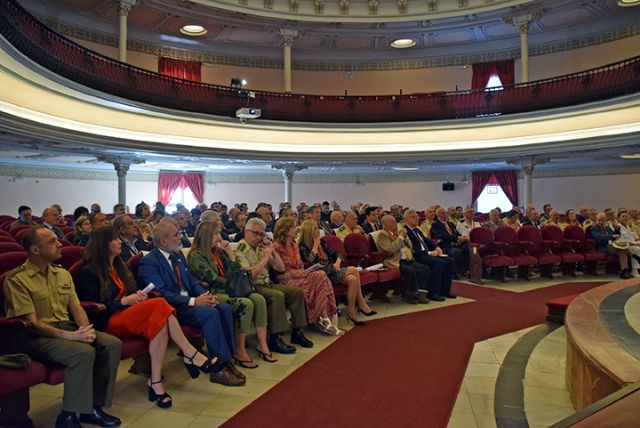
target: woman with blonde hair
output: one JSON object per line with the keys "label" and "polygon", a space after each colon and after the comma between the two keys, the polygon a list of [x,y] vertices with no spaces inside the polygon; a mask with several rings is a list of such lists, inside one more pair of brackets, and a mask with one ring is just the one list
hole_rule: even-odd
{"label": "woman with blonde hair", "polygon": [[216,297],[218,301],[230,304],[238,322],[238,327],[236,333],[236,347],[234,357],[236,364],[249,369],[258,367],[256,363],[251,359],[246,350],[246,335],[250,332],[252,319],[255,325],[258,342],[257,351],[264,361],[271,363],[278,361],[272,355],[268,347],[267,338],[267,308],[266,301],[261,294],[253,293],[246,297],[230,297],[227,291],[228,276],[231,271],[241,268],[239,264],[235,262],[235,256],[228,241],[223,240],[220,233],[223,226],[219,220],[214,220],[201,223],[197,226],[192,246],[188,254],[188,266],[191,274],[203,282],[203,287]]}
{"label": "woman with blonde hair", "polygon": [[298,240],[301,256],[303,263],[311,265],[318,263],[321,264],[323,270],[329,278],[334,286],[341,284],[347,286],[347,319],[357,325],[362,325],[365,323],[359,320],[356,311],[356,307],[364,316],[372,316],[378,313],[370,308],[366,302],[362,294],[360,279],[359,274],[356,268],[352,266],[342,267],[342,261],[339,254],[323,242],[320,238],[319,231],[317,223],[311,220],[306,220],[301,224]]}
{"label": "woman with blonde hair", "polygon": [[307,311],[307,319],[310,324],[315,323],[320,331],[330,335],[337,336],[345,333],[336,327],[330,318],[334,317],[337,321],[337,309],[332,284],[325,272],[321,270],[306,273],[296,241],[296,228],[295,219],[288,217],[282,217],[276,223],[274,232],[275,250],[282,259],[286,270],[277,277],[279,283],[300,288],[304,291],[305,300]]}

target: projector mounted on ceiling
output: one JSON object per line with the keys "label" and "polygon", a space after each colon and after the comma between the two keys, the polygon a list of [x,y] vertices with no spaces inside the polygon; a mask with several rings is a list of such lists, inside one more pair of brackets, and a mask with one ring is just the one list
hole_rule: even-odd
{"label": "projector mounted on ceiling", "polygon": [[243,108],[239,108],[236,112],[236,117],[240,119],[240,121],[244,123],[247,119],[255,119],[260,117],[261,115],[261,109],[257,108],[245,107]]}

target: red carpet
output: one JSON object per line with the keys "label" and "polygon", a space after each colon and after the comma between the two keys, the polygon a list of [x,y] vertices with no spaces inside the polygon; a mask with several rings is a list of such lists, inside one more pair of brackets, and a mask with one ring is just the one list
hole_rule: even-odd
{"label": "red carpet", "polygon": [[561,284],[528,292],[518,293],[456,283],[454,290],[460,296],[478,299],[474,302],[377,320],[353,329],[343,338],[338,340],[228,421],[225,426],[230,427],[295,425],[316,427],[351,426],[387,426],[446,427],[453,406],[475,342],[546,322],[546,301],[552,298],[583,292],[604,282],[576,282]]}

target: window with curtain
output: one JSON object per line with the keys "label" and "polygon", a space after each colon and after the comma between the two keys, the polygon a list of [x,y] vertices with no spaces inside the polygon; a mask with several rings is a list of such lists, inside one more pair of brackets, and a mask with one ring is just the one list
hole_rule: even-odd
{"label": "window with curtain", "polygon": [[492,75],[498,76],[502,84],[506,86],[514,84],[514,60],[506,60],[508,61],[503,61],[487,63],[478,63],[472,65],[473,74],[472,75],[472,89],[482,89],[486,88]]}
{"label": "window with curtain", "polygon": [[[158,187],[158,199],[166,206],[173,202],[175,207],[176,202],[184,203],[190,201],[187,194],[187,201],[185,201],[185,194],[184,189],[188,189],[197,203],[202,203],[203,199],[204,181],[202,173],[184,173],[162,172],[159,174]],[[182,202],[172,200],[177,189],[182,189],[178,196],[181,196]]]}
{"label": "window with curtain", "polygon": [[200,62],[186,61],[162,57],[159,60],[158,71],[159,73],[178,78],[200,82],[201,82],[201,73],[202,63]]}
{"label": "window with curtain", "polygon": [[[502,193],[505,196],[511,205],[510,208],[507,204],[507,210],[518,204],[517,174],[515,170],[504,170],[502,171],[476,171],[472,172],[472,199],[471,206],[475,204],[484,192],[490,198],[499,198]],[[497,202],[492,208],[500,206]],[[499,187],[500,190],[496,189],[495,186]],[[490,189],[486,190],[487,187],[491,187]],[[477,211],[480,211],[479,206]]]}

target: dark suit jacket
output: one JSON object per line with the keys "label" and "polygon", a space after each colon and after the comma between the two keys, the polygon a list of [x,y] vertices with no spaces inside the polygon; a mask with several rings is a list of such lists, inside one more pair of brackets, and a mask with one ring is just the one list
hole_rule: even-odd
{"label": "dark suit jacket", "polygon": [[523,222],[522,220],[522,225],[529,225],[533,226],[537,228],[540,228],[540,223],[539,221],[535,221],[531,219],[528,217],[524,217]]}
{"label": "dark suit jacket", "polygon": [[[139,283],[145,286],[152,282],[155,286],[155,291],[160,292],[165,299],[175,308],[188,306],[191,297],[197,297],[205,292],[199,281],[190,274],[187,268],[187,262],[182,252],[174,254],[178,257],[178,266],[182,282],[182,287],[178,284],[175,273],[169,262],[160,251],[157,247],[139,261],[138,272]],[[182,288],[189,293],[187,297],[180,294]]]}
{"label": "dark suit jacket", "polygon": [[444,224],[436,218],[431,227],[431,233],[433,237],[440,240],[439,245],[446,253],[451,246],[456,244],[459,237],[460,236],[455,227],[451,222],[447,222],[452,233],[448,232]]}
{"label": "dark suit jacket", "polygon": [[[369,234],[375,231],[376,229],[373,228],[370,223],[365,220],[361,225],[365,233]],[[380,227],[376,230],[382,230],[382,228]]]}
{"label": "dark suit jacket", "polygon": [[[121,239],[122,244],[121,247],[121,252],[120,257],[125,261],[127,261],[136,254],[141,251],[147,251],[148,249],[147,245],[139,238],[135,238],[133,246],[135,248],[131,248],[125,241]],[[133,250],[137,250],[137,252]]]}
{"label": "dark suit jacket", "polygon": [[[425,237],[421,230],[418,228],[413,229],[405,225],[405,228],[408,236],[412,244],[412,251],[415,256],[418,256],[423,254],[427,254],[431,251],[435,250],[437,246],[434,242],[429,239],[430,238]],[[425,250],[420,249],[422,248],[418,235],[422,238],[425,246]]]}
{"label": "dark suit jacket", "polygon": [[590,230],[591,237],[596,241],[596,251],[606,253],[607,251],[609,242],[614,241],[613,232],[610,228],[605,226],[601,227],[597,225],[593,225]]}
{"label": "dark suit jacket", "polygon": [[109,284],[110,298],[106,300],[102,298],[100,291],[100,280],[96,268],[93,264],[85,264],[80,270],[75,285],[79,300],[100,303],[106,305],[106,310],[97,314],[91,316],[91,321],[96,329],[102,331],[106,330],[110,316],[127,308],[127,306],[121,304],[119,300],[115,300],[119,290],[115,283],[110,279]]}

